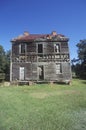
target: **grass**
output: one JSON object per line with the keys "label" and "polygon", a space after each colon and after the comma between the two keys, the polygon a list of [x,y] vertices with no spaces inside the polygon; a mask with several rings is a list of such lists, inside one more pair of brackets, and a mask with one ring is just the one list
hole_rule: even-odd
{"label": "grass", "polygon": [[72,85],[68,85],[52,84],[54,85],[46,84],[42,84],[31,86],[10,86],[8,87],[4,86],[0,86],[0,130],[86,130],[86,81],[76,79],[72,81]]}

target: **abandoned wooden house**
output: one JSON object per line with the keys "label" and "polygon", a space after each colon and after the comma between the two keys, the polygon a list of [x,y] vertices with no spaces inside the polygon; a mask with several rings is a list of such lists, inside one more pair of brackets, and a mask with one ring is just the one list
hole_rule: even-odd
{"label": "abandoned wooden house", "polygon": [[12,44],[11,62],[10,69],[10,81],[12,82],[16,81],[21,82],[31,82],[29,81],[36,82],[65,82],[69,83],[71,80],[71,73],[70,60],[68,43],[69,39],[63,35],[62,34],[58,34],[54,31],[50,34],[30,34],[27,32],[23,32],[25,33],[21,36],[18,36],[18,37],[11,40]]}

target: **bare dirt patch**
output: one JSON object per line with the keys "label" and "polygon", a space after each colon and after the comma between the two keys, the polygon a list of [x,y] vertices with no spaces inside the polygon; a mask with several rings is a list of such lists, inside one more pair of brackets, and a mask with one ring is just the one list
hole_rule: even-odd
{"label": "bare dirt patch", "polygon": [[74,95],[79,94],[81,93],[79,91],[71,90],[66,90],[64,91],[60,91],[46,92],[38,92],[30,93],[30,96],[34,98],[37,98],[42,99],[46,98],[50,96],[63,95],[65,95],[76,94]]}
{"label": "bare dirt patch", "polygon": [[41,92],[37,92],[35,93],[31,93],[30,96],[33,96],[31,97],[42,99],[49,96],[47,93]]}
{"label": "bare dirt patch", "polygon": [[75,90],[66,90],[65,89],[64,94],[70,95],[71,94],[76,94],[74,95],[79,94],[80,94],[80,92]]}

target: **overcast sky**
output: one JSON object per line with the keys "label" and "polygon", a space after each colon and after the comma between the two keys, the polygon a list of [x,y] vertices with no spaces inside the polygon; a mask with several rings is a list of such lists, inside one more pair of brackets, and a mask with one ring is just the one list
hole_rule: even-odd
{"label": "overcast sky", "polygon": [[76,58],[77,56],[77,49],[76,44],[82,39],[86,39],[86,0],[0,0],[0,45],[2,45],[3,46],[5,50],[7,50],[11,49],[11,45],[10,40],[13,38],[18,36],[19,35],[23,34],[24,31],[28,31],[30,33],[36,33],[43,34],[50,33],[54,30],[58,32],[56,33],[63,34],[69,38],[70,39],[69,42],[70,53],[71,59]]}

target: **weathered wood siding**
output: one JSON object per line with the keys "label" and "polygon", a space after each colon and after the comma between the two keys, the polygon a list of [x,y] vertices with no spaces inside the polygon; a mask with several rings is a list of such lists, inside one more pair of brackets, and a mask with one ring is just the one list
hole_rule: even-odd
{"label": "weathered wood siding", "polygon": [[14,80],[21,80],[19,78],[20,72],[19,71],[20,67],[24,67],[25,72],[24,73],[24,78],[25,76],[24,80],[28,81],[29,80],[37,80],[37,64],[31,63],[13,63],[12,68],[12,80],[16,81]]}
{"label": "weathered wood siding", "polygon": [[19,45],[20,44],[16,43],[12,45],[12,56],[20,55],[19,54]]}
{"label": "weathered wood siding", "polygon": [[50,54],[54,53],[54,44],[53,46],[52,42],[45,42],[44,45],[44,49],[43,47],[44,51],[44,54]]}
{"label": "weathered wood siding", "polygon": [[64,80],[68,80],[71,79],[71,72],[70,63],[66,62],[63,62],[62,65],[63,74],[63,78]]}
{"label": "weathered wood siding", "polygon": [[28,43],[27,44],[27,54],[37,53],[36,52],[36,44],[32,42]]}
{"label": "weathered wood siding", "polygon": [[[15,43],[12,44],[12,81],[19,80],[20,80],[20,76],[19,78],[20,72],[20,67],[24,67],[24,80],[27,81],[31,80],[36,81],[41,80],[39,79],[38,68],[39,66],[43,66],[44,79],[42,80],[47,81],[62,81],[71,80],[71,73],[69,57],[69,53],[68,42],[64,41],[35,41],[31,42],[22,42],[22,44],[26,44],[26,49],[25,54],[20,54],[19,51],[19,47],[21,44],[21,42]],[[43,48],[43,53],[39,54],[38,51],[38,44],[42,44]],[[61,64],[61,73],[57,73],[56,70],[56,64],[59,64],[57,63]],[[55,44],[59,44],[60,48],[60,52],[58,53],[55,52]]]}
{"label": "weathered wood siding", "polygon": [[62,42],[61,45],[61,53],[69,53],[68,43],[66,42]]}
{"label": "weathered wood siding", "polygon": [[55,63],[47,63],[44,68],[45,68],[45,80],[56,80],[56,70]]}
{"label": "weathered wood siding", "polygon": [[19,68],[20,64],[17,63],[13,63],[12,66],[12,81],[20,80],[19,79]]}

